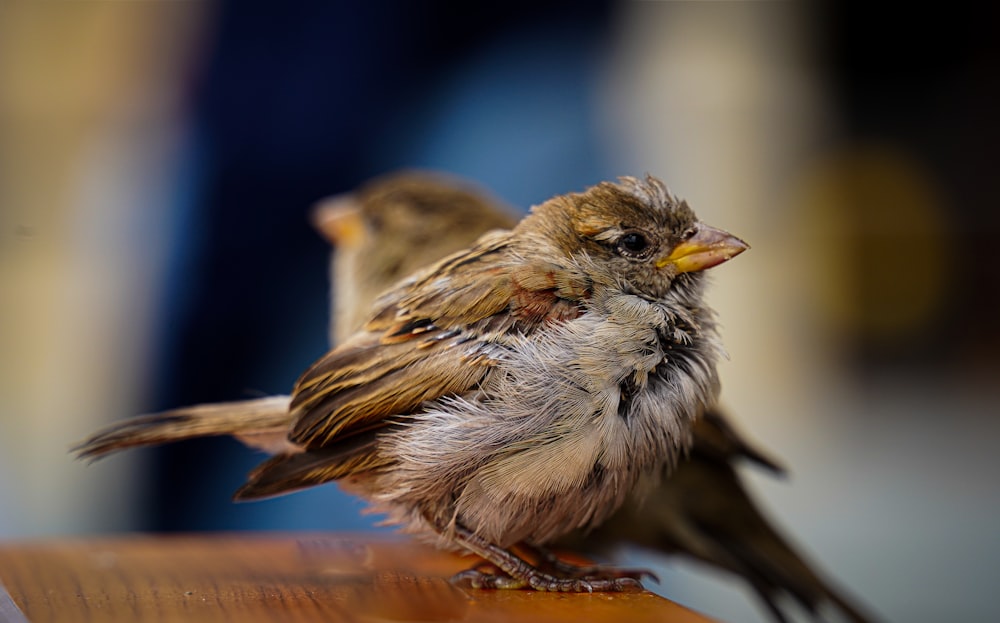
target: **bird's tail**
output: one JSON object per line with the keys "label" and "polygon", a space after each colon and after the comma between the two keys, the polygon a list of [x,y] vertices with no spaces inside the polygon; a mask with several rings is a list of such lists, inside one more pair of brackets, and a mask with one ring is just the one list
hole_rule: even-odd
{"label": "bird's tail", "polygon": [[126,448],[158,445],[192,438],[212,436],[232,436],[249,446],[273,454],[292,454],[300,450],[285,437],[292,418],[289,412],[290,396],[281,395],[242,401],[196,405],[133,418],[114,424],[76,445],[73,450],[79,458],[96,459]]}

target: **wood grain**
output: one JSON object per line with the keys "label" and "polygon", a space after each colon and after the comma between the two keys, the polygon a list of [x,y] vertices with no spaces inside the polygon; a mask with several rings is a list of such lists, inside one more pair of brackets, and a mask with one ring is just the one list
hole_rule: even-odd
{"label": "wood grain", "polygon": [[[139,621],[173,622],[258,621],[540,621],[656,621],[662,623],[706,623],[708,619],[649,592],[610,594],[556,594],[527,591],[489,591],[460,588],[448,582],[449,576],[470,566],[475,560],[433,550],[402,539],[381,536],[308,535],[221,535],[133,536],[95,539],[70,539],[0,544],[0,579],[16,605],[32,623]],[[0,612],[0,623],[23,621],[14,614]]]}

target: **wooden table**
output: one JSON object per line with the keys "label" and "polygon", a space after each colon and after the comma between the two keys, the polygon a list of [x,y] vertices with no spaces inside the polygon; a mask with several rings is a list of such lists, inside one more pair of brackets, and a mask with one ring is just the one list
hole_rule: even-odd
{"label": "wooden table", "polygon": [[649,592],[577,594],[475,590],[453,586],[446,578],[470,566],[474,560],[440,552],[401,538],[351,535],[208,534],[171,536],[137,536],[0,543],[0,604],[0,623],[147,621],[167,622],[344,621],[575,621],[656,621],[660,623],[707,623],[708,619]]}

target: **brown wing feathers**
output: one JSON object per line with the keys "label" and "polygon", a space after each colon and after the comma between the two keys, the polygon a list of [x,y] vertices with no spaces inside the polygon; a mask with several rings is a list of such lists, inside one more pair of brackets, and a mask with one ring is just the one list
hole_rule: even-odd
{"label": "brown wing feathers", "polygon": [[261,464],[250,473],[246,482],[233,496],[234,500],[242,501],[277,496],[387,465],[387,461],[375,452],[375,430],[357,434],[330,447],[295,454],[275,456]]}
{"label": "brown wing feathers", "polygon": [[[384,425],[390,417],[409,414],[425,401],[449,394],[464,392],[482,380],[488,369],[488,365],[472,363],[467,357],[474,355],[478,345],[454,336],[427,348],[420,348],[417,341],[379,347],[378,361],[370,362],[362,370],[353,370],[339,365],[340,352],[335,351],[321,361],[302,377],[293,396],[292,409],[297,418],[289,439],[308,448],[323,447],[341,438]],[[459,348],[462,352],[447,352]]]}
{"label": "brown wing feathers", "polygon": [[503,245],[491,244],[446,258],[436,267],[384,298],[384,306],[367,326],[368,333],[354,338],[326,355],[305,372],[294,387],[290,409],[294,420],[288,439],[304,448],[304,452],[274,457],[257,468],[237,494],[238,499],[264,497],[336,479],[385,465],[387,461],[378,456],[375,434],[428,401],[446,395],[466,392],[482,381],[493,362],[482,353],[484,342],[450,327],[474,319],[488,318],[506,310],[510,299],[509,278],[481,279],[472,274],[483,270],[482,255],[497,252]]}
{"label": "brown wing feathers", "polygon": [[580,312],[580,301],[589,294],[590,284],[555,277],[566,272],[545,265],[505,262],[495,256],[508,250],[509,235],[503,232],[486,235],[473,249],[450,256],[387,295],[363,333],[326,355],[301,376],[292,394],[291,410],[294,420],[288,439],[305,449],[302,453],[275,457],[258,468],[237,495],[241,499],[271,495],[339,478],[389,464],[378,455],[375,435],[379,430],[400,420],[427,401],[469,391],[483,381],[494,363],[489,344],[509,332],[512,324],[525,333],[546,323],[576,317]]}
{"label": "brown wing feathers", "polygon": [[[334,351],[305,374],[296,389],[291,408],[297,419],[288,438],[304,448],[304,452],[273,457],[257,468],[235,497],[242,500],[273,496],[390,465],[391,461],[377,452],[376,434],[411,412],[424,402],[447,394],[463,392],[475,386],[485,375],[492,362],[487,359],[444,353],[448,349],[465,347],[471,354],[475,349],[456,343],[457,337],[435,345],[431,356],[413,344],[392,345],[391,352],[380,351],[383,355],[377,363],[356,371],[340,365],[339,358],[350,359],[356,355],[348,351]],[[423,384],[411,382],[416,368],[427,368],[416,376],[424,380]]]}

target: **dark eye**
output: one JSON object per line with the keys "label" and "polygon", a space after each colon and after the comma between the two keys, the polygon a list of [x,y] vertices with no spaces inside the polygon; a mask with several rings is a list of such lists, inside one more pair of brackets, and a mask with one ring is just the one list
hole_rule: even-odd
{"label": "dark eye", "polygon": [[638,232],[629,232],[620,237],[617,243],[618,250],[624,255],[631,256],[640,256],[650,248],[650,243],[647,237]]}

